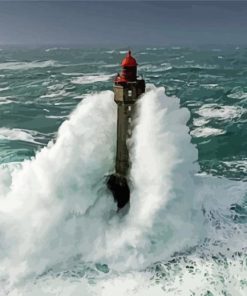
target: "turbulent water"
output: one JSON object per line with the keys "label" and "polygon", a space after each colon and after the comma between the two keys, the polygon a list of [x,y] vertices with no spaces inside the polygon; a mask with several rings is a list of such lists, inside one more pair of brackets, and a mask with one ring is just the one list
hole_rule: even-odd
{"label": "turbulent water", "polygon": [[0,273],[0,295],[79,295],[120,295],[189,295],[214,296],[247,295],[247,197],[246,193],[247,145],[247,50],[243,48],[221,48],[193,49],[175,47],[171,48],[146,48],[133,50],[139,64],[139,71],[148,83],[147,91],[139,102],[133,135],[129,141],[131,164],[130,174],[131,184],[131,205],[127,215],[116,214],[116,206],[105,185],[106,176],[114,170],[116,135],[116,105],[113,100],[112,85],[113,76],[119,71],[119,63],[125,54],[125,50],[51,48],[43,49],[1,49],[0,54]]}

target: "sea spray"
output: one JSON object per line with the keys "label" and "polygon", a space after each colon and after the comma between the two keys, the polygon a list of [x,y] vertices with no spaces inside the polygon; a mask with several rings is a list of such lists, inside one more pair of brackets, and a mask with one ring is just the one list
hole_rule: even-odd
{"label": "sea spray", "polygon": [[[207,256],[210,263],[203,268],[206,274],[214,263],[210,257],[213,251],[210,240],[215,247],[218,237],[225,238],[218,245],[221,252],[228,253],[222,247],[222,243],[240,250],[239,246],[229,241],[229,237],[234,237],[234,227],[227,216],[229,208],[235,199],[232,193],[237,191],[239,200],[244,196],[245,188],[244,184],[218,180],[211,177],[194,176],[198,169],[197,162],[197,151],[190,141],[189,131],[186,123],[189,117],[188,111],[180,106],[178,98],[165,96],[163,88],[150,87],[139,103],[136,125],[130,144],[132,165],[130,170],[131,188],[131,201],[129,213],[124,216],[116,214],[116,209],[110,193],[106,189],[104,176],[114,169],[116,126],[116,107],[113,101],[113,92],[105,92],[87,96],[59,129],[56,142],[52,142],[32,159],[25,161],[21,164],[1,167],[1,198],[0,202],[1,216],[0,246],[2,251],[0,259],[1,293],[15,295],[22,292],[26,295],[52,295],[57,292],[63,295],[79,295],[82,290],[85,295],[108,295],[116,290],[121,295],[150,295],[161,295],[166,291],[167,295],[174,295],[172,291],[182,285],[181,291],[190,291],[186,285],[189,281],[192,288],[199,289],[193,283],[197,276],[201,278],[201,273],[192,274],[187,272],[187,260],[195,266],[203,264],[203,259],[194,258],[195,254],[183,259],[182,255],[193,247],[200,258]],[[92,286],[86,279],[91,273],[97,283]],[[224,204],[216,202],[214,193],[224,197]],[[210,278],[206,277],[201,292],[209,286]],[[165,264],[171,258],[178,261],[172,267]],[[208,254],[200,246],[206,238]],[[240,226],[237,235],[244,239],[244,232]],[[72,284],[70,277],[79,279]],[[220,287],[216,286],[212,289],[217,293]],[[220,220],[221,228],[215,228],[215,222],[218,226]],[[242,279],[243,272],[237,272]],[[178,264],[183,272],[176,269]],[[156,271],[154,277],[152,271],[154,267]],[[176,260],[175,252],[180,255]],[[12,285],[19,281],[19,286]],[[153,286],[153,280],[158,282]],[[57,279],[54,283],[54,275]]]}
{"label": "sea spray", "polygon": [[185,108],[180,108],[180,102],[178,98],[165,96],[164,88],[153,88],[141,99],[139,106],[139,116],[132,141],[132,162],[131,177],[133,184],[133,193],[136,197],[132,199],[130,215],[134,215],[134,219],[142,224],[145,222],[147,226],[152,224],[156,212],[164,207],[167,202],[176,197],[177,193],[181,192],[185,195],[194,196],[190,191],[193,187],[193,183],[192,176],[198,171],[198,166],[196,162],[198,157],[197,150],[191,143],[191,138],[189,134],[189,129],[186,124],[190,116],[189,111]]}
{"label": "sea spray", "polygon": [[[1,247],[8,250],[8,260],[3,259],[11,275],[16,279],[20,274],[39,273],[46,268],[78,254],[86,261],[105,262],[114,268],[123,270],[148,266],[158,256],[166,243],[166,251],[161,255],[165,258],[171,254],[178,235],[182,233],[188,235],[178,246],[178,249],[188,241],[189,234],[194,230],[190,219],[194,197],[192,175],[197,169],[196,164],[197,152],[191,143],[186,123],[190,115],[186,109],[180,108],[178,98],[165,96],[163,88],[153,88],[140,99],[138,119],[136,121],[136,129],[133,135],[131,153],[132,167],[130,173],[132,183],[131,204],[129,213],[122,218],[115,213],[115,207],[110,194],[106,189],[104,176],[113,170],[115,154],[116,120],[116,110],[112,92],[108,92],[87,96],[60,128],[55,143],[51,142],[48,147],[44,148],[31,160],[24,161],[21,166],[12,172],[12,180],[7,194],[1,198],[2,223],[9,232],[2,231]],[[18,255],[14,252],[18,244]],[[163,237],[158,237],[162,233]]]}
{"label": "sea spray", "polygon": [[189,111],[185,108],[180,108],[180,102],[178,98],[165,96],[164,88],[156,88],[150,85],[148,90],[139,101],[138,114],[132,139],[129,140],[130,157],[132,165],[130,171],[131,198],[129,213],[123,217],[116,215],[112,218],[104,234],[104,248],[98,248],[94,253],[93,260],[107,262],[113,268],[120,270],[127,270],[131,268],[144,268],[156,260],[167,258],[173,253],[189,245],[197,243],[203,231],[198,231],[202,226],[201,200],[196,198],[195,193],[194,174],[198,171],[197,156],[197,150],[191,143],[191,138],[186,124],[189,118]]}
{"label": "sea spray", "polygon": [[[190,115],[186,108],[180,108],[180,99],[166,96],[164,88],[156,88],[150,85],[147,92],[139,101],[138,112],[135,130],[129,144],[131,148],[131,160],[132,166],[130,172],[132,188],[129,214],[126,218],[127,230],[126,238],[129,242],[131,248],[138,249],[137,261],[145,266],[156,260],[170,256],[174,252],[198,241],[200,237],[198,229],[202,227],[201,210],[201,202],[195,195],[194,174],[198,171],[197,156],[197,149],[191,143],[191,139],[187,125]],[[198,221],[194,224],[194,219]]]}
{"label": "sea spray", "polygon": [[[104,175],[113,169],[114,163],[115,124],[116,110],[112,92],[108,91],[86,97],[71,115],[69,120],[65,121],[60,128],[55,143],[51,142],[36,155],[33,159],[25,161],[13,171],[10,171],[11,176],[6,176],[6,167],[4,171],[4,183],[0,185],[5,189],[0,192],[7,195],[2,195],[0,201],[1,219],[1,249],[6,251],[1,256],[1,268],[4,272],[8,271],[11,280],[16,280],[20,274],[24,274],[32,272],[39,273],[51,264],[74,254],[73,247],[77,247],[75,242],[77,231],[75,223],[73,228],[73,215],[83,215],[102,195],[99,188],[104,187]],[[6,181],[9,185],[9,190],[6,190]]]}

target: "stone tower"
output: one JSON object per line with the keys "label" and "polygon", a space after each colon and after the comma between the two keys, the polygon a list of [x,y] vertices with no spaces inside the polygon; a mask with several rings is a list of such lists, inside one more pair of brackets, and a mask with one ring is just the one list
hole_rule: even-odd
{"label": "stone tower", "polygon": [[108,181],[108,187],[112,192],[119,209],[125,206],[129,202],[130,194],[128,183],[129,155],[127,141],[130,136],[131,136],[133,127],[133,120],[135,113],[136,103],[141,94],[145,93],[145,81],[142,79],[138,79],[137,74],[137,62],[132,56],[130,50],[121,63],[122,68],[122,72],[116,76],[114,86],[114,100],[117,104],[118,108],[117,123],[117,146],[116,157],[115,174],[111,175]]}

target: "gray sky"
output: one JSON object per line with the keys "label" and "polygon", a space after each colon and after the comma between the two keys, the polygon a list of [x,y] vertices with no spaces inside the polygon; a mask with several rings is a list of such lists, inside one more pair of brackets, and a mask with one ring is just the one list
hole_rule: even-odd
{"label": "gray sky", "polygon": [[57,45],[68,45],[75,44],[89,46],[117,46],[152,45],[156,46],[175,45],[220,44],[247,44],[247,1],[150,1],[113,1],[46,1],[0,1],[0,46],[5,44],[40,45],[52,44]]}

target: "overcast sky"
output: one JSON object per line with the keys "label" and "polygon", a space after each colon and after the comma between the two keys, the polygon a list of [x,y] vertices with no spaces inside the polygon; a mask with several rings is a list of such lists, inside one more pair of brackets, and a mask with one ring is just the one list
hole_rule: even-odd
{"label": "overcast sky", "polygon": [[60,1],[56,0],[50,1],[0,1],[0,45],[10,44],[31,45],[45,45],[49,44],[60,45],[69,45],[74,44],[88,46],[127,46],[141,45],[149,46],[213,44],[247,44],[247,1],[174,1],[112,1]]}

